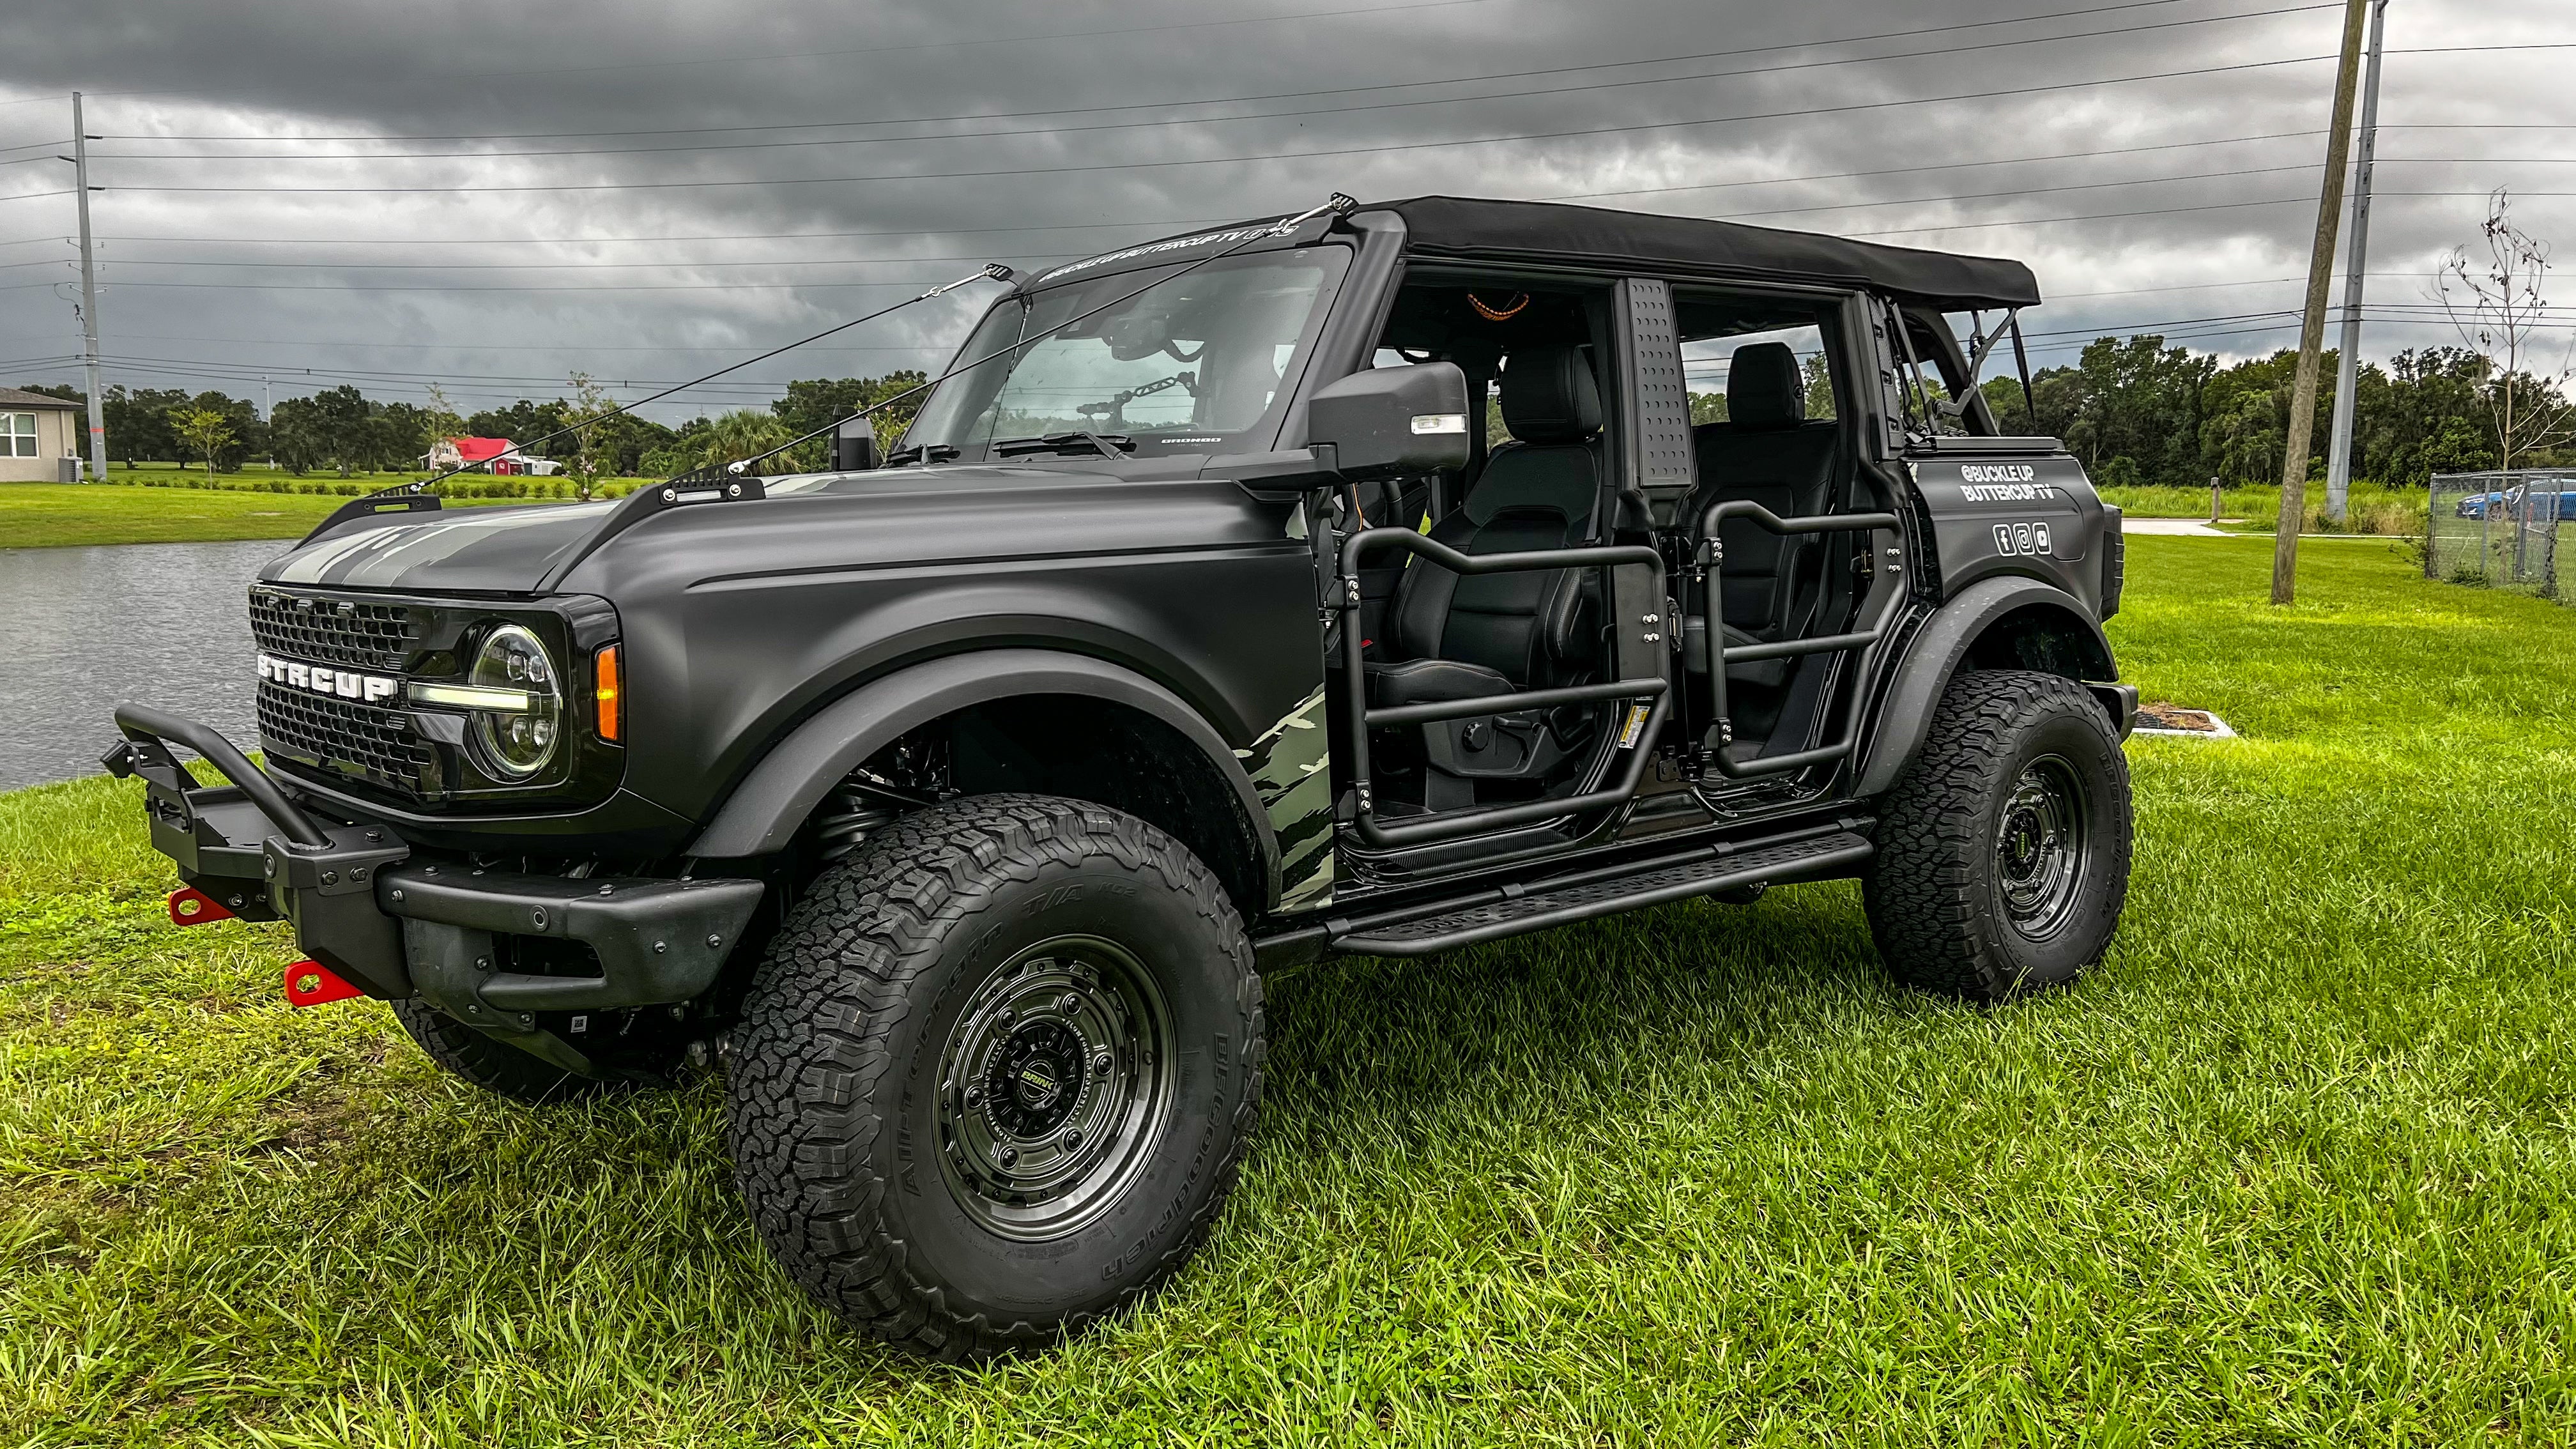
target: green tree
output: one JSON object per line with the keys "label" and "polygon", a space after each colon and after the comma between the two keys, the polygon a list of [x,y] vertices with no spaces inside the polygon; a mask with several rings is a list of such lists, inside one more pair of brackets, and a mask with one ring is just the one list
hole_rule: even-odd
{"label": "green tree", "polygon": [[168,419],[171,410],[191,403],[187,391],[174,389],[131,389],[115,386],[106,389],[102,402],[102,418],[111,458],[131,466],[144,461],[180,460],[185,456]]}
{"label": "green tree", "polygon": [[[788,436],[797,436],[829,426],[867,406],[871,406],[922,384],[926,374],[916,370],[901,370],[880,377],[800,380],[789,383],[785,397],[773,409]],[[871,415],[870,422],[881,447],[892,447],[917,412],[922,395],[915,395]],[[829,457],[828,437],[800,447],[788,456],[795,468],[820,468]]]}
{"label": "green tree", "polygon": [[507,408],[478,412],[466,420],[466,433],[470,436],[504,438],[523,445],[533,444],[537,439],[558,431],[567,424],[567,405],[559,400],[542,403],[521,399]]}
{"label": "green tree", "polygon": [[172,424],[178,439],[203,457],[210,485],[214,477],[217,456],[224,447],[236,441],[225,413],[215,409],[191,406],[173,413]]}
{"label": "green tree", "polygon": [[574,396],[562,403],[566,426],[573,430],[568,440],[571,454],[571,472],[580,499],[587,501],[592,497],[601,471],[599,446],[601,425],[617,405],[604,388],[586,373],[576,370],[569,377]]}

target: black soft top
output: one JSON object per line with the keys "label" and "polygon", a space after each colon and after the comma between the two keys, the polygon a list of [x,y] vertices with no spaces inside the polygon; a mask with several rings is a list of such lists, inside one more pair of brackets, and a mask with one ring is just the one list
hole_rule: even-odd
{"label": "black soft top", "polygon": [[1654,269],[1677,268],[1751,280],[1819,283],[1871,290],[1950,311],[2036,305],[2041,300],[2033,272],[2019,261],[1950,254],[1735,223],[1553,203],[1434,196],[1366,205],[1360,210],[1393,212],[1405,220],[1409,250],[1483,258],[1617,263]]}

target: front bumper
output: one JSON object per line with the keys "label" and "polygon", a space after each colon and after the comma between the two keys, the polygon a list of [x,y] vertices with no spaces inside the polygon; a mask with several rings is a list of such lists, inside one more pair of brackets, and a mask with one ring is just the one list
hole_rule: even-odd
{"label": "front bumper", "polygon": [[[538,1013],[599,1011],[687,1002],[707,992],[741,938],[766,888],[761,881],[549,876],[487,869],[462,859],[425,859],[388,824],[323,818],[300,804],[213,728],[147,708],[125,705],[115,714],[124,739],[103,758],[111,774],[143,778],[152,844],[173,860],[187,885],[241,918],[292,921],[301,950],[369,995],[392,1000],[419,996],[458,1019],[508,1037],[538,1031]],[[169,749],[173,743],[196,750],[237,783],[219,787],[202,786]],[[522,956],[596,961],[594,974],[501,969]],[[572,943],[580,949],[525,953],[514,949],[523,939]]]}

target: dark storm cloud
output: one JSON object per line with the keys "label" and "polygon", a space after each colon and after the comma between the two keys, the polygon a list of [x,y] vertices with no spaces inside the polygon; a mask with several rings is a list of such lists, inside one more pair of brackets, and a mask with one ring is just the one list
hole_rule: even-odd
{"label": "dark storm cloud", "polygon": [[[0,100],[90,90],[109,290],[101,312],[121,381],[254,389],[261,369],[285,392],[354,375],[387,397],[436,376],[460,402],[555,393],[574,367],[632,393],[961,274],[986,257],[1035,266],[1195,223],[1309,205],[1328,191],[1556,196],[2025,257],[2054,299],[2030,324],[2065,340],[2155,322],[2227,351],[2265,351],[2291,338],[2270,313],[2297,306],[2332,63],[2338,11],[2284,0],[2187,0],[2078,9],[2070,0],[1750,6],[1615,0],[1579,7],[1510,0],[1358,7],[1344,0],[1182,5],[444,5],[19,1],[0,58]],[[2393,53],[2385,88],[2374,297],[2414,305],[2434,254],[2475,234],[2487,187],[2567,192],[2576,109],[2551,83],[2575,51]],[[13,382],[74,371],[21,363],[76,350],[77,328],[58,286],[70,197],[0,202],[0,350]],[[922,308],[695,395],[690,410],[757,400],[783,378],[934,363],[952,343],[971,302]],[[2395,0],[2391,49],[2576,40],[2555,6]],[[68,119],[55,101],[0,106],[0,145],[52,141]],[[0,164],[0,194],[61,189],[66,167]],[[2518,209],[2545,236],[2576,217],[2563,199],[2532,194]],[[2374,327],[2374,352],[2443,338],[2429,327]]]}

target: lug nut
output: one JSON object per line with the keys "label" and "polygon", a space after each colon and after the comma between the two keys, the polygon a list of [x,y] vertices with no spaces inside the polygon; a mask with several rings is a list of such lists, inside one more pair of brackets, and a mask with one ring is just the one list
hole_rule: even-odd
{"label": "lug nut", "polygon": [[1077,1149],[1082,1140],[1082,1132],[1078,1129],[1069,1129],[1063,1135],[1061,1141],[1063,1147],[1067,1150]]}
{"label": "lug nut", "polygon": [[996,1018],[997,1024],[1004,1028],[1010,1027],[1016,1019],[1016,1014],[1013,1009],[1005,1007],[998,1014]]}
{"label": "lug nut", "polygon": [[998,1161],[1003,1167],[1010,1167],[1016,1163],[1018,1156],[1016,1149],[1007,1145],[1000,1147],[996,1155]]}
{"label": "lug nut", "polygon": [[983,1098],[983,1089],[979,1086],[969,1086],[964,1093],[964,1100],[967,1106],[972,1107],[980,1106]]}
{"label": "lug nut", "polygon": [[1113,1063],[1111,1053],[1103,1049],[1093,1057],[1091,1064],[1094,1074],[1105,1077],[1109,1072]]}
{"label": "lug nut", "polygon": [[1061,998],[1057,1006],[1061,1014],[1071,1016],[1077,1012],[1080,1003],[1078,997],[1072,993],[1068,993]]}

